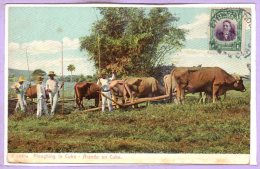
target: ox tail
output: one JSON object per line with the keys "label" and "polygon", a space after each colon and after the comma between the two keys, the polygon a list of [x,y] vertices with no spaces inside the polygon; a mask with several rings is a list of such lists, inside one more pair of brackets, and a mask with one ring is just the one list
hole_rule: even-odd
{"label": "ox tail", "polygon": [[165,91],[166,92],[163,94],[167,95],[168,93],[167,88],[168,90],[166,82],[166,78],[164,76],[163,80]]}
{"label": "ox tail", "polygon": [[169,88],[170,86],[169,95],[169,101],[172,102],[172,99],[173,95],[172,97],[173,90],[172,92],[173,84],[172,84],[174,79],[175,82],[175,79],[174,74],[175,68],[171,71],[170,78],[170,84]]}
{"label": "ox tail", "polygon": [[[133,101],[133,97],[132,92],[129,87],[127,82],[125,80],[123,86],[124,84],[124,88],[128,94],[131,102]],[[126,97],[126,96],[125,95],[125,97]]]}
{"label": "ox tail", "polygon": [[75,104],[75,108],[76,108],[78,104],[77,100],[79,96],[77,88],[77,84],[75,84],[74,89],[74,96]]}

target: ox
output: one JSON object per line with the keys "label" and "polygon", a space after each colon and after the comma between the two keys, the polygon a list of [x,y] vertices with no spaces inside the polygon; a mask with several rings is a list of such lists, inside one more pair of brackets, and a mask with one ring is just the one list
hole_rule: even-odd
{"label": "ox", "polygon": [[125,79],[125,81],[129,87],[130,88],[130,92],[133,98],[132,99],[133,102],[134,98],[135,97],[141,98],[158,96],[165,94],[165,90],[159,83],[155,78],[151,77],[143,77],[141,78],[129,78]]}
{"label": "ox", "polygon": [[98,107],[99,103],[99,94],[100,88],[96,83],[86,82],[78,82],[80,83],[76,83],[74,87],[75,95],[74,93],[75,99],[76,104],[80,110],[81,107],[82,108],[84,109],[83,100],[84,97],[89,100],[90,99],[95,99],[95,107]]}
{"label": "ox", "polygon": [[[175,78],[171,78],[171,74],[166,74],[168,75],[165,75],[163,79],[165,90],[165,94],[168,95],[170,94],[170,91],[174,92],[171,94],[176,94],[176,88],[177,82],[176,84]],[[209,99],[213,97],[209,95],[208,95],[204,92],[200,92],[199,104],[200,103],[205,103],[207,98],[208,101]],[[178,100],[174,99],[174,102],[177,103],[177,101]],[[171,90],[170,88],[171,86]],[[186,90],[185,92],[187,92]]]}
{"label": "ox", "polygon": [[[207,95],[212,96],[213,100],[213,103],[215,103],[217,98],[225,93],[229,90],[235,90],[243,92],[246,90],[241,77],[237,75],[231,75],[222,69],[218,67],[204,67],[199,69],[195,68],[196,69],[190,68],[174,68],[171,73],[171,77],[175,79],[177,84],[176,86],[177,94],[177,99],[178,103],[180,103],[184,102],[184,91],[186,90],[191,93],[201,92],[205,92]],[[171,91],[170,93],[170,99],[171,97]]]}
{"label": "ox", "polygon": [[[28,87],[25,92],[25,96],[30,98],[31,99],[37,98],[37,86],[36,85],[32,85]],[[48,100],[49,99],[49,95],[47,91],[45,91],[46,95],[46,99]]]}
{"label": "ox", "polygon": [[119,99],[117,98],[122,98],[122,103],[126,103],[129,98],[131,99],[132,97],[132,93],[129,87],[125,81],[126,80],[114,80],[110,82],[109,87],[112,95],[112,99],[116,101]]}

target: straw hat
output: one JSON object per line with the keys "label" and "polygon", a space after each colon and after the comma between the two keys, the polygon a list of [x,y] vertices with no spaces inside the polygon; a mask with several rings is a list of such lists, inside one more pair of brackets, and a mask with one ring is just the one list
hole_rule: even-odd
{"label": "straw hat", "polygon": [[25,80],[24,76],[20,76],[18,80],[18,82],[24,82]]}
{"label": "straw hat", "polygon": [[41,76],[37,76],[36,81],[37,83],[42,82],[44,78]]}
{"label": "straw hat", "polygon": [[48,77],[49,76],[55,76],[57,75],[53,72],[55,71],[49,71]]}

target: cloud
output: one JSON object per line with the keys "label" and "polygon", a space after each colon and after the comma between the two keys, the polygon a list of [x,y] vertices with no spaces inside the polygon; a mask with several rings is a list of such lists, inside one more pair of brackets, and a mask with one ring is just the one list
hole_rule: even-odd
{"label": "cloud", "polygon": [[216,55],[219,54],[215,51],[204,50],[196,49],[183,49],[180,51],[175,53],[175,55],[182,56],[188,56],[195,57],[193,56],[207,57],[211,57],[212,54]]}
{"label": "cloud", "polygon": [[[85,57],[83,57],[71,55],[72,56],[65,56],[63,62],[64,67],[63,68],[64,75],[69,75],[70,73],[71,72],[67,71],[67,67],[69,64],[73,64],[76,68],[73,74],[77,74],[90,75],[94,74],[95,72],[94,64]],[[54,71],[57,75],[61,75],[62,70],[61,59],[62,58],[42,59],[39,57],[34,58],[36,59],[31,60],[29,67],[30,67],[30,70],[41,69],[47,72],[50,71]],[[9,63],[8,67],[10,68],[22,70],[26,70],[28,69],[27,65],[26,60],[20,57],[16,57],[15,55],[11,55],[9,59]]]}
{"label": "cloud", "polygon": [[16,43],[11,42],[11,44],[10,42],[8,46],[9,50],[10,51],[14,51],[19,49],[20,47],[20,45]]}
{"label": "cloud", "polygon": [[[250,57],[246,58],[236,59],[238,58],[230,58],[225,54],[219,54],[215,51],[206,50],[188,49],[184,49],[179,52],[174,54],[169,57],[171,63],[172,63],[179,67],[188,67],[197,66],[201,64],[202,64],[203,67],[220,67],[225,70],[229,73],[237,73],[241,75],[245,75],[250,73],[247,67],[247,63],[250,63]],[[169,64],[169,59],[168,62]]]}
{"label": "cloud", "polygon": [[186,37],[186,39],[196,39],[209,38],[209,29],[210,29],[209,25],[210,19],[210,15],[206,13],[205,13],[195,16],[195,18],[194,22],[187,24],[181,25],[180,28],[185,29],[189,31]]}
{"label": "cloud", "polygon": [[[71,73],[67,70],[67,66],[71,64],[73,64],[75,67],[76,68],[74,72],[73,70],[73,74],[77,74],[90,75],[94,74],[95,72],[94,64],[85,57],[71,56],[66,56],[63,61],[63,71],[65,75],[69,75]],[[61,59],[58,58],[51,61],[52,64],[49,63],[51,62],[46,61],[45,67],[47,72],[55,69],[58,75],[61,75],[62,68],[61,65]],[[55,65],[57,66],[52,66]]]}
{"label": "cloud", "polygon": [[[10,42],[8,45],[8,64],[9,68],[24,70],[28,70],[25,52],[27,48],[29,59],[29,63],[30,70],[41,69],[47,72],[51,70],[55,71],[59,75],[61,75],[61,59],[60,55],[61,49],[61,41],[49,40],[43,41],[33,41],[25,43],[21,43]],[[88,60],[86,56],[80,56],[79,49],[80,44],[78,38],[72,39],[65,36],[62,40],[63,44],[63,48],[64,52],[70,50],[75,50],[73,51],[64,53],[64,58],[63,62],[64,66],[64,74],[67,75],[71,73],[67,71],[67,66],[70,64],[75,64],[76,69],[72,74],[84,74],[84,75],[88,74],[90,75],[96,72],[95,71],[94,64]],[[68,53],[79,53],[77,54],[68,55]]]}
{"label": "cloud", "polygon": [[[28,53],[33,55],[44,54],[50,54],[59,53],[61,50],[61,41],[47,40],[43,41],[35,41],[19,44],[20,43],[15,43],[13,42],[9,43],[8,48],[9,53],[15,52],[19,52],[27,50]],[[73,39],[67,38],[69,37],[64,37],[63,40],[63,49],[66,50],[75,50],[79,49],[79,41],[77,38]]]}
{"label": "cloud", "polygon": [[79,49],[80,44],[79,39],[75,38],[76,39],[71,39],[67,37],[66,37],[64,38],[63,39],[63,43],[64,49],[69,50],[74,50]]}
{"label": "cloud", "polygon": [[27,52],[30,54],[34,55],[41,54],[52,54],[56,53],[61,50],[61,43],[57,41],[49,40],[45,40],[47,41],[34,41],[27,43],[23,43],[21,46],[21,50],[25,50],[27,47]]}

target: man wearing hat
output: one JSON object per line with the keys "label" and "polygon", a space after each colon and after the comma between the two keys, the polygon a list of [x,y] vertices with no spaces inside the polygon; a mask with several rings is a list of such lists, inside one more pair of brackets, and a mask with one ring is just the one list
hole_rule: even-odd
{"label": "man wearing hat", "polygon": [[46,89],[49,94],[50,101],[51,105],[51,115],[54,115],[55,110],[57,105],[59,93],[60,89],[63,87],[64,83],[63,81],[60,85],[58,80],[53,77],[57,75],[53,72],[55,71],[50,71],[48,75],[49,77],[49,78],[46,83]]}
{"label": "man wearing hat", "polygon": [[37,118],[39,118],[43,113],[47,115],[48,115],[48,111],[46,101],[46,96],[45,89],[42,83],[44,78],[42,76],[38,76],[36,80],[37,97]]}
{"label": "man wearing hat", "polygon": [[[111,78],[108,78],[106,74],[106,71],[104,70],[101,72],[101,76],[98,80],[97,84],[100,86],[102,94],[106,95],[107,97],[111,98],[111,94],[109,86],[110,81],[114,80],[115,78],[115,74],[113,73]],[[102,112],[105,112],[105,108],[106,102],[107,102],[109,110],[110,111],[114,110],[113,109],[111,100],[108,99],[102,95]]]}
{"label": "man wearing hat", "polygon": [[27,105],[25,100],[25,96],[26,86],[24,82],[25,80],[24,76],[20,76],[18,80],[19,81],[15,83],[12,88],[15,89],[16,95],[17,93],[17,98],[18,100],[16,105],[15,112],[17,112],[17,111],[20,105],[20,107],[22,112],[25,112],[25,108]]}

